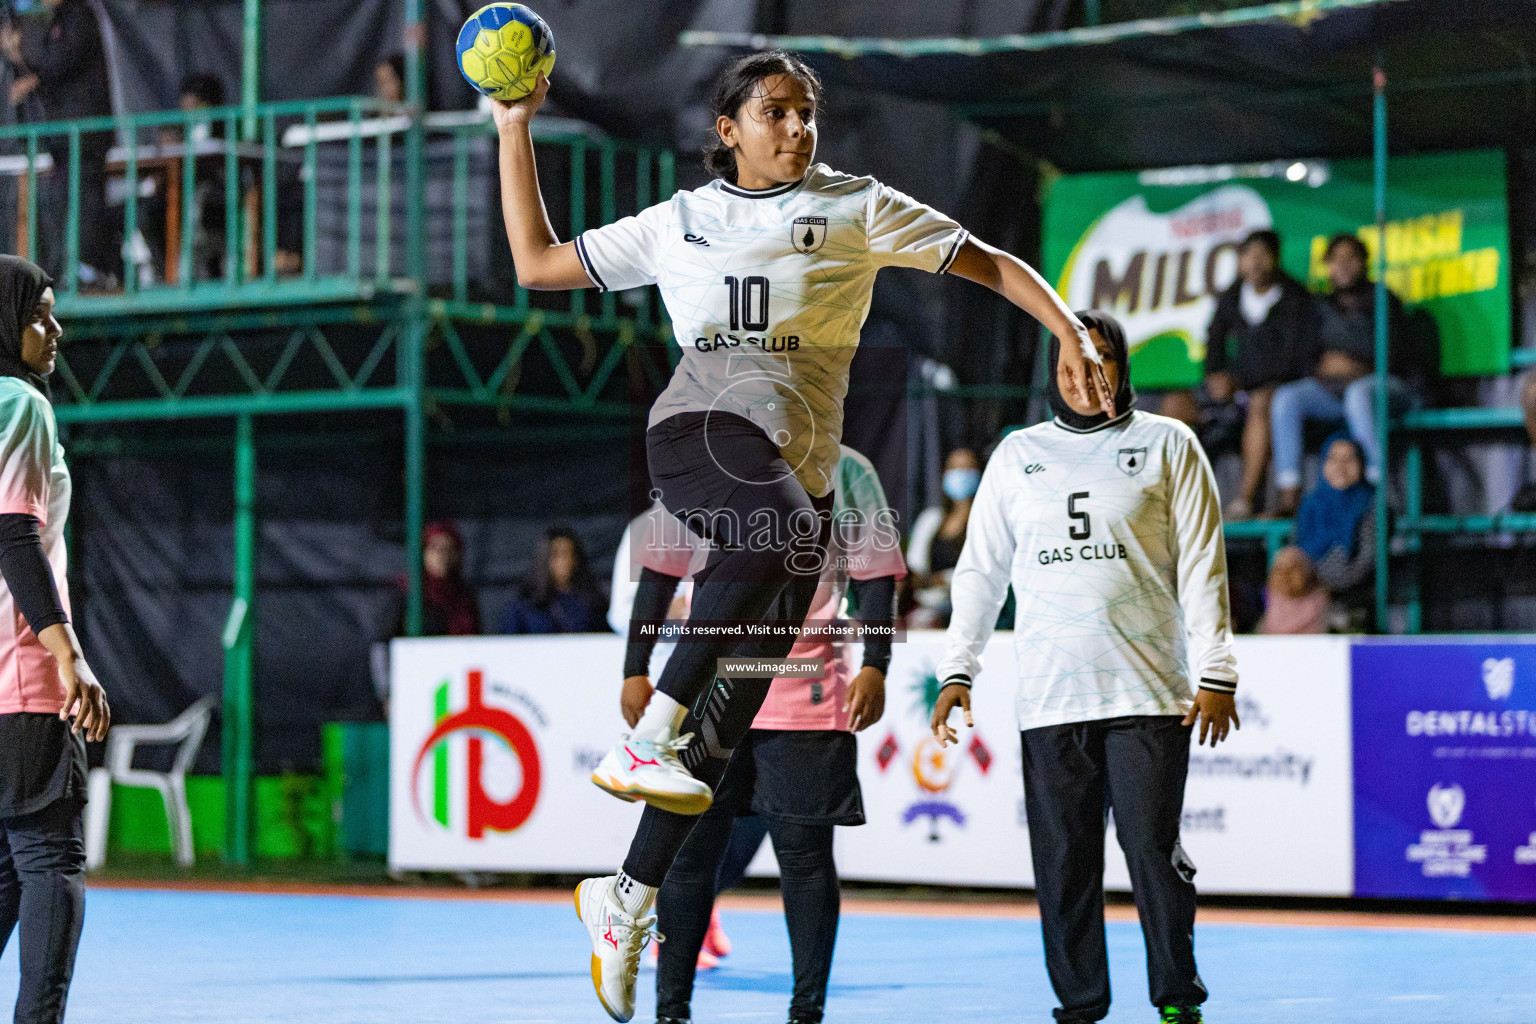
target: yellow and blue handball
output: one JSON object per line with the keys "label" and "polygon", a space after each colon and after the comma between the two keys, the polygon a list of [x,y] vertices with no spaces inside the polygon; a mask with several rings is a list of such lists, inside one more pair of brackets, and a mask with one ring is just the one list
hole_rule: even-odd
{"label": "yellow and blue handball", "polygon": [[555,50],[552,32],[542,18],[525,5],[497,1],[481,8],[467,19],[457,38],[456,51],[460,70],[464,77],[478,92],[497,100],[510,103],[524,97],[536,89],[539,74],[549,75],[555,63]]}

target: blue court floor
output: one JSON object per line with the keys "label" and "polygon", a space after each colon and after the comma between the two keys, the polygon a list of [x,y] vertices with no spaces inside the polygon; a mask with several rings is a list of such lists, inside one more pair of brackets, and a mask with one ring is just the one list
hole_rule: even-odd
{"label": "blue court floor", "polygon": [[[87,921],[68,1018],[72,1024],[200,1022],[326,1024],[557,1024],[606,1021],[590,990],[585,938],[568,903],[247,894],[93,889]],[[1197,929],[1201,972],[1214,993],[1206,1009],[1211,1024],[1293,1024],[1301,1021],[1508,1024],[1536,1022],[1536,933],[1211,923]],[[828,1004],[827,1022],[1048,1022],[1053,1004],[1043,966],[1036,920],[845,912]],[[790,983],[788,945],[781,917],[769,910],[726,910],[724,921],[737,949],[720,970],[702,976],[693,1009],[696,1022],[783,1022]],[[1150,1022],[1139,929],[1133,922],[1111,922],[1109,935],[1117,1000],[1110,1023]],[[9,1019],[17,971],[14,940],[0,960],[0,1018]],[[654,974],[646,968],[637,1022],[648,1022],[654,1007]]]}

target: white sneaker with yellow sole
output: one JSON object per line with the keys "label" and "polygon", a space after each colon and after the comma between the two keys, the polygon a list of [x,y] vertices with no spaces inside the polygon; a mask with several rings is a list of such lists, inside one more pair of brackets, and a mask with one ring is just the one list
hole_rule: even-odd
{"label": "white sneaker with yellow sole", "polygon": [[575,890],[575,909],[588,931],[592,946],[590,969],[596,993],[605,1010],[615,1021],[628,1022],[634,1016],[637,979],[642,951],[653,936],[660,942],[661,936],[654,931],[655,914],[637,919],[624,910],[614,890],[616,876],[604,876],[583,880]]}
{"label": "white sneaker with yellow sole", "polygon": [[695,778],[683,767],[677,755],[691,743],[694,734],[689,733],[672,740],[660,742],[647,739],[622,739],[601,761],[590,777],[593,783],[616,797],[630,802],[641,800],[659,809],[685,815],[701,815],[712,803],[712,790],[707,784]]}

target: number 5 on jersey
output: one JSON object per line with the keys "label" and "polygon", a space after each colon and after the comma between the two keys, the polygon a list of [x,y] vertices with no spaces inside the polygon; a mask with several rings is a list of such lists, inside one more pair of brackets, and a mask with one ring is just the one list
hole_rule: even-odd
{"label": "number 5 on jersey", "polygon": [[1074,540],[1088,540],[1091,535],[1091,519],[1088,511],[1077,509],[1077,501],[1090,498],[1090,492],[1075,492],[1069,496],[1067,504],[1069,518],[1077,522],[1069,527],[1069,536]]}

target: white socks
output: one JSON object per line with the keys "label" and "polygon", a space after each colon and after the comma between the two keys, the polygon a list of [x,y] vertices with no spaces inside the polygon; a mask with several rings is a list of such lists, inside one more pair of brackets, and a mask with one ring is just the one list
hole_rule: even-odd
{"label": "white socks", "polygon": [[663,743],[677,737],[679,728],[686,717],[687,708],[658,690],[653,692],[642,717],[631,732],[631,739],[646,740]]}
{"label": "white socks", "polygon": [[644,916],[652,907],[658,888],[639,883],[621,870],[616,876],[614,884],[614,894],[625,912],[636,918]]}

